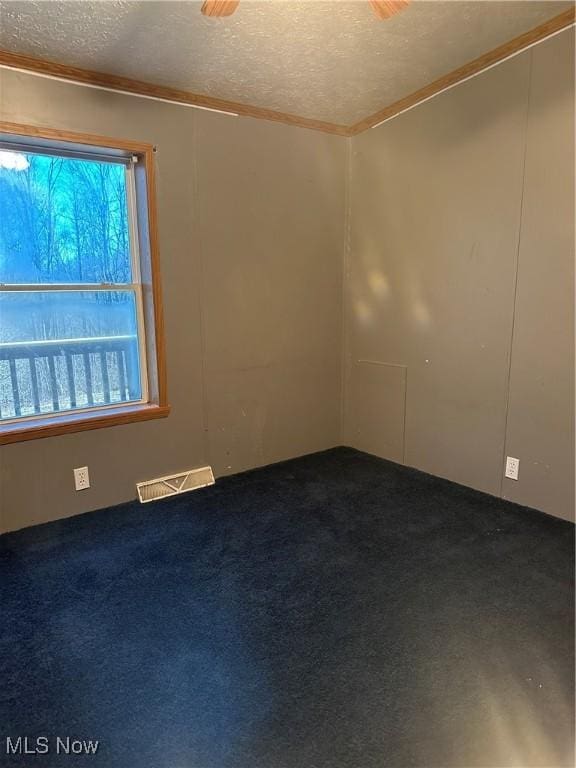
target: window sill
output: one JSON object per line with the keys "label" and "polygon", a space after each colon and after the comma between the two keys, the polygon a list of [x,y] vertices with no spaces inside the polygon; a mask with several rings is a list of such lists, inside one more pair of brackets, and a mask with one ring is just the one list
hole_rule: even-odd
{"label": "window sill", "polygon": [[170,412],[170,406],[161,406],[153,404],[145,404],[121,407],[103,408],[91,413],[68,413],[54,416],[49,418],[37,419],[0,425],[0,445],[7,444],[108,427],[135,422],[167,417]]}

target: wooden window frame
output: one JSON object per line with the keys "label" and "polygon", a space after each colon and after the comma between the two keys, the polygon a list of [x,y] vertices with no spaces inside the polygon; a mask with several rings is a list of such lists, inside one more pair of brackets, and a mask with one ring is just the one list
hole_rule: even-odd
{"label": "wooden window frame", "polygon": [[167,396],[167,382],[165,352],[165,335],[159,257],[154,146],[146,143],[0,121],[0,135],[17,139],[21,137],[26,143],[33,146],[35,139],[40,146],[63,144],[63,148],[99,148],[137,157],[139,162],[134,167],[136,191],[136,215],[140,248],[140,265],[145,343],[147,364],[148,398],[146,403],[104,406],[92,410],[79,412],[70,411],[44,415],[40,417],[0,424],[0,445],[167,417],[170,412]]}

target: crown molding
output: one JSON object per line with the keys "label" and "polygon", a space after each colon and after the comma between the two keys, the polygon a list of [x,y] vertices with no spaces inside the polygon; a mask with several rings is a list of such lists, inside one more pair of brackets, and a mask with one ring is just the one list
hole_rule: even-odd
{"label": "crown molding", "polygon": [[308,118],[195,93],[111,74],[80,68],[0,49],[0,67],[32,73],[50,78],[120,93],[145,97],[224,113],[236,116],[244,116],[267,120],[343,136],[349,135],[347,126]]}
{"label": "crown molding", "polygon": [[450,72],[411,94],[389,105],[349,127],[349,135],[354,136],[387,120],[409,109],[449,88],[453,87],[517,54],[552,35],[574,24],[576,16],[576,8],[572,8],[473,60],[466,64]]}
{"label": "crown molding", "polygon": [[314,130],[345,137],[354,136],[385,121],[450,88],[496,65],[554,34],[574,24],[576,19],[576,7],[568,10],[439,78],[431,83],[354,124],[349,126],[328,122],[226,100],[147,82],[67,65],[26,55],[0,50],[0,67],[33,73],[42,76],[115,92],[144,97],[233,115],[250,117]]}

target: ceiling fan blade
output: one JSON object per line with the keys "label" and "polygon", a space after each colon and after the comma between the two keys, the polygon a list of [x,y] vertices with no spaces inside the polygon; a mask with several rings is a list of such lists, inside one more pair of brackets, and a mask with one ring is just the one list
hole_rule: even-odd
{"label": "ceiling fan blade", "polygon": [[239,0],[205,0],[201,8],[201,13],[206,16],[211,17],[224,17],[231,16],[235,11],[239,4]]}
{"label": "ceiling fan blade", "polygon": [[409,0],[369,0],[369,1],[374,13],[378,19],[383,20],[388,19],[405,8],[409,4]]}

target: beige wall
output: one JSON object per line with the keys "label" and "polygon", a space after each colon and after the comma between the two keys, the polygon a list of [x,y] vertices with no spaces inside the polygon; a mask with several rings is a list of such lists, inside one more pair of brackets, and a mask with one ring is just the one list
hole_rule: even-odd
{"label": "beige wall", "polygon": [[[383,125],[353,139],[350,166],[351,221],[346,270],[346,320],[343,442],[440,476],[568,518],[574,517],[574,236],[574,35],[570,30]],[[503,479],[504,456],[520,458],[520,480]]]}
{"label": "beige wall", "polygon": [[[168,419],[0,447],[0,530],[9,530],[132,499],[137,481],[210,462],[221,475],[344,443],[570,519],[574,512],[574,360],[573,309],[574,265],[573,34],[569,31],[351,141],[296,128],[213,114],[0,70],[0,117],[6,120],[150,141],[158,145],[159,204],[171,414]],[[80,493],[73,491],[72,468],[86,464],[91,470],[92,490]],[[502,478],[505,454],[520,458],[520,481]]]}
{"label": "beige wall", "polygon": [[[157,143],[161,261],[166,316],[169,396],[173,411],[168,419],[10,445],[0,448],[0,530],[9,530],[132,499],[138,481],[211,462],[218,474],[234,472],[339,444],[341,303],[341,276],[344,210],[344,164],[346,141],[320,133],[243,118],[230,117],[76,86],[3,70],[0,74],[0,117],[6,120]],[[92,489],[77,494],[73,489],[72,467],[89,465]]]}
{"label": "beige wall", "polygon": [[512,351],[506,442],[506,455],[523,456],[523,470],[518,483],[504,478],[502,491],[506,498],[563,516],[574,518],[574,230],[575,208],[574,181],[574,36],[569,32],[533,50],[522,218]]}

